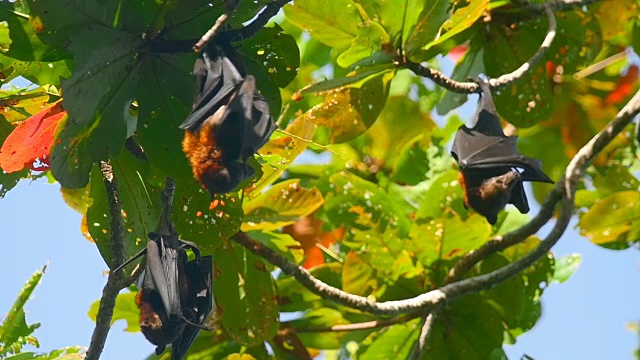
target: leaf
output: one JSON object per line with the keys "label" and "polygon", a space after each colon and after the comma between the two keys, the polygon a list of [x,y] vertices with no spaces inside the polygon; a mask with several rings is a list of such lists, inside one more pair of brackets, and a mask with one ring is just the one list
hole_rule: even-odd
{"label": "leaf", "polygon": [[5,358],[7,360],[81,360],[85,358],[86,348],[79,346],[72,346],[60,349],[54,350],[48,353],[41,354],[37,354],[32,352],[24,352]]}
{"label": "leaf", "polygon": [[555,282],[562,283],[569,279],[578,269],[581,263],[582,259],[581,255],[576,253],[577,254],[571,254],[555,260],[553,279],[551,279]]}
{"label": "leaf", "polygon": [[404,324],[396,324],[381,330],[369,336],[363,343],[365,345],[360,348],[357,353],[360,360],[378,359],[403,359],[408,358],[411,351],[420,334],[420,319],[414,319]]}
{"label": "leaf", "polygon": [[67,114],[61,107],[60,100],[51,106],[37,113],[16,127],[5,140],[0,149],[0,167],[5,171],[9,173],[19,171],[26,167],[30,168],[37,171],[42,171],[48,168],[49,160],[48,162],[50,148],[53,144],[54,133],[59,123]]}
{"label": "leaf", "polygon": [[344,236],[344,228],[340,228],[330,231],[326,231],[322,230],[324,222],[316,217],[313,213],[301,218],[293,224],[283,228],[283,232],[288,234],[299,242],[299,246],[304,253],[304,262],[303,267],[308,269],[319,265],[325,263],[325,254],[318,244],[325,248],[329,248]]}
{"label": "leaf", "polygon": [[20,291],[17,298],[13,304],[11,309],[7,314],[0,326],[0,344],[2,344],[0,353],[5,354],[8,352],[18,352],[27,341],[27,339],[35,330],[40,327],[39,323],[28,325],[25,318],[24,306],[31,296],[36,287],[39,283],[46,270],[47,264],[34,273],[27,281]]}
{"label": "leaf", "polygon": [[598,245],[613,245],[613,243],[619,243],[622,245],[627,245],[637,240],[640,229],[640,194],[635,190],[629,190],[627,191],[615,192],[593,205],[589,211],[582,215],[578,224],[581,235],[586,236],[589,240]]}
{"label": "leaf", "polygon": [[[581,10],[575,10],[557,15],[558,36],[543,58],[517,82],[494,96],[498,112],[517,127],[529,127],[550,117],[554,106],[550,82],[560,66],[564,73],[571,73],[579,68],[588,64],[595,58],[601,45],[601,36],[598,24],[593,18],[587,20]],[[548,20],[543,16],[519,25],[512,29],[509,24],[492,26],[483,50],[487,75],[494,77],[512,71],[528,60],[539,46],[548,28]],[[592,13],[586,16],[593,17]],[[494,61],[498,58],[502,61]],[[550,68],[552,73],[547,72]]]}
{"label": "leaf", "polygon": [[420,62],[428,59],[423,59],[414,56],[421,48],[436,38],[440,28],[444,24],[448,17],[449,9],[449,0],[430,0],[424,1],[408,0],[405,11],[405,21],[403,33],[404,46],[403,47],[411,60]]}
{"label": "leaf", "polygon": [[285,131],[294,136],[284,135],[280,136],[277,132],[259,151],[263,158],[267,160],[267,164],[263,168],[263,175],[252,188],[248,189],[245,193],[249,198],[251,198],[259,195],[261,190],[276,181],[293,161],[299,155],[306,149],[314,135],[317,127],[305,116],[299,116],[288,125]]}
{"label": "leaf", "polygon": [[[303,329],[326,328],[337,325],[350,323],[343,316],[341,312],[337,310],[328,308],[320,308],[307,311],[302,317],[291,322],[291,325],[296,329]],[[302,332],[298,333],[299,338],[302,340],[306,347],[321,349],[339,349],[341,344],[341,339],[347,333],[341,332],[330,332]]]}
{"label": "leaf", "polygon": [[192,54],[156,54],[152,57],[146,58],[141,68],[142,72],[137,96],[139,104],[139,110],[137,126],[137,138],[142,146],[149,161],[166,174],[182,181],[190,181],[193,177],[191,169],[182,150],[181,143],[184,132],[178,128],[190,111],[193,99],[194,77],[190,74],[195,58]]}
{"label": "leaf", "polygon": [[345,142],[362,133],[373,124],[384,107],[388,93],[390,81],[393,77],[394,71],[384,71],[362,81],[360,86],[354,85],[327,91],[324,102],[313,107],[307,112],[306,117],[316,124],[329,129],[329,143],[336,143]]}
{"label": "leaf", "polygon": [[292,179],[281,182],[275,185],[259,196],[251,199],[244,204],[244,210],[245,216],[241,231],[262,230],[275,230],[294,223],[299,218],[310,214],[319,208],[324,202],[322,195],[317,188],[307,189],[301,186],[299,179]]}
{"label": "leaf", "polygon": [[283,7],[285,15],[289,21],[300,28],[305,30],[315,39],[327,45],[340,50],[344,50],[350,47],[357,36],[358,32],[358,26],[362,21],[357,9],[351,0],[339,0],[328,2],[320,2],[313,0],[303,0],[294,3],[293,5],[288,4]]}
{"label": "leaf", "polygon": [[278,309],[275,297],[275,284],[263,260],[234,243],[225,243],[215,250],[214,256],[216,260],[214,266],[214,293],[218,310],[221,314],[222,325],[231,338],[243,345],[250,346],[261,344],[274,336],[278,328]]}
{"label": "leaf", "polygon": [[[163,182],[162,178],[152,172],[148,163],[136,158],[128,152],[122,152],[120,156],[114,159],[111,163],[118,186],[119,198],[122,209],[125,254],[127,259],[145,247],[147,242],[147,234],[155,230],[161,209],[160,196]],[[112,260],[112,233],[108,201],[103,177],[97,164],[91,172],[90,196],[93,200],[92,205],[87,209],[86,216],[90,234],[107,265],[113,266]]]}
{"label": "leaf", "polygon": [[455,215],[446,218],[444,215],[440,218],[434,219],[425,223],[415,223],[412,229],[411,236],[414,240],[421,242],[419,258],[423,264],[428,265],[437,260],[450,260],[464,255],[471,250],[478,248],[490,238],[491,232],[491,226],[487,223],[483,217],[477,214],[473,214],[464,221],[459,216]]}
{"label": "leaf", "polygon": [[429,43],[422,48],[419,53],[424,58],[431,57],[430,54],[445,46],[451,47],[455,45],[454,38],[472,27],[485,13],[489,4],[489,0],[468,0],[466,6],[462,7],[457,7],[451,17],[443,23],[440,32],[444,31],[444,34],[441,33],[435,40]]}
{"label": "leaf", "polygon": [[[137,292],[127,292],[118,294],[113,312],[113,314],[110,325],[112,325],[119,320],[125,320],[127,324],[125,331],[134,333],[136,332],[140,332],[140,323],[139,325],[140,310],[136,305],[136,300]],[[93,302],[88,313],[89,318],[95,322],[101,300],[98,300]]]}
{"label": "leaf", "polygon": [[[478,34],[471,41],[470,45],[461,61],[455,67],[451,76],[453,80],[463,81],[470,78],[475,78],[480,74],[485,72],[483,43],[484,37]],[[445,115],[454,109],[464,104],[468,99],[468,95],[453,92],[443,88],[440,99],[436,106],[437,113],[440,115]]]}
{"label": "leaf", "polygon": [[304,253],[302,249],[300,249],[300,243],[290,235],[285,233],[252,231],[247,233],[249,237],[264,244],[267,247],[277,252],[292,262],[298,264],[304,259]]}
{"label": "leaf", "polygon": [[[14,188],[21,179],[29,176],[29,170],[25,169],[20,172],[8,173],[2,170],[0,166],[0,200],[4,197],[7,192]],[[0,116],[0,143],[3,143],[7,136],[13,131],[14,127],[5,120],[3,116]]]}

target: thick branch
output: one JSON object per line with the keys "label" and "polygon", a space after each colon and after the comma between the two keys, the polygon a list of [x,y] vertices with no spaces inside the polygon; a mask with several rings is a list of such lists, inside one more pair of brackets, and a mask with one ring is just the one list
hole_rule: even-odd
{"label": "thick branch", "polygon": [[248,25],[238,30],[229,31],[229,35],[232,41],[240,41],[251,37],[254,35],[267,24],[272,17],[276,15],[283,6],[292,0],[275,0],[265,6],[264,10],[257,16],[255,20]]}
{"label": "thick branch", "polygon": [[[111,271],[103,291],[96,319],[96,325],[93,332],[90,344],[87,351],[85,359],[90,360],[99,359],[108,335],[113,314],[116,298],[120,290],[127,286],[132,281],[129,279],[125,279],[120,272],[115,273]],[[101,171],[103,175],[107,197],[110,219],[112,256],[111,263],[112,269],[125,261],[124,234],[124,230],[122,212],[117,185],[112,166],[106,162],[101,162]]]}
{"label": "thick branch", "polygon": [[[555,16],[552,7],[546,3],[544,4],[536,4],[544,7],[545,12],[549,20],[549,28],[545,37],[542,43],[534,55],[517,69],[510,73],[502,75],[494,79],[489,79],[489,83],[493,89],[506,86],[516,81],[526,74],[544,55],[551,45],[556,35],[557,25]],[[459,82],[448,77],[443,73],[439,71],[407,60],[403,65],[411,70],[416,74],[431,79],[439,85],[451,91],[462,93],[474,93],[479,91],[479,87],[477,83],[473,82]]]}
{"label": "thick branch", "polygon": [[409,299],[396,301],[376,302],[367,298],[350,294],[328,285],[312,276],[307,270],[294,264],[267,247],[250,239],[245,233],[239,233],[233,236],[234,240],[252,252],[279,267],[286,274],[293,276],[305,287],[326,299],[354,308],[376,314],[394,314],[405,313],[423,309],[430,311],[435,306],[467,294],[490,288],[508,279],[527,268],[547,253],[565,231],[573,212],[573,197],[577,184],[590,160],[620,133],[640,110],[640,92],[638,92],[610,123],[576,154],[567,168],[566,173],[545,201],[539,214],[530,222],[517,231],[510,234],[517,243],[516,235],[522,236],[539,228],[552,213],[557,200],[562,199],[562,208],[553,229],[537,248],[522,258],[490,273],[458,281]]}

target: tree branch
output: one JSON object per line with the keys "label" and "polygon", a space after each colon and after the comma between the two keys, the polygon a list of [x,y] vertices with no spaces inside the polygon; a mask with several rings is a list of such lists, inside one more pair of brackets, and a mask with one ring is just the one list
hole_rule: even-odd
{"label": "tree branch", "polygon": [[440,311],[441,307],[438,307],[427,313],[425,317],[424,323],[421,329],[421,332],[419,338],[414,347],[411,354],[410,353],[409,359],[413,360],[417,360],[421,359],[424,352],[426,348],[426,344],[432,332],[433,324]]}
{"label": "tree branch", "polygon": [[238,0],[225,0],[226,4],[226,11],[219,16],[212,28],[207,31],[198,42],[194,45],[193,50],[198,54],[204,46],[216,35],[219,30],[236,9],[238,4]]}
{"label": "tree branch", "polygon": [[[502,75],[497,78],[488,79],[490,86],[495,89],[506,86],[518,80],[525,74],[542,58],[553,42],[556,34],[557,24],[555,16],[552,7],[548,2],[543,4],[535,4],[542,6],[549,20],[549,28],[545,37],[542,43],[534,55],[517,69],[510,73]],[[459,82],[448,77],[440,71],[405,60],[405,62],[398,65],[404,66],[411,70],[417,75],[431,79],[439,85],[451,91],[462,93],[474,93],[479,91],[479,87],[477,83],[473,82]]]}
{"label": "tree branch", "polygon": [[[400,316],[393,318],[356,323],[346,324],[340,324],[327,327],[311,327],[307,328],[291,327],[296,333],[334,332],[353,331],[375,329],[409,321],[420,316],[420,312],[415,313],[404,316]],[[282,326],[288,327],[290,323],[283,323]]]}
{"label": "tree branch", "polygon": [[[105,344],[109,331],[116,299],[118,292],[131,283],[131,279],[123,276],[121,272],[110,272],[106,285],[104,286],[96,318],[96,323],[86,355],[85,359],[90,360],[94,360],[99,359]],[[112,166],[106,162],[101,162],[100,166],[104,181],[107,197],[110,218],[112,258],[110,267],[112,269],[126,260],[125,256],[124,239],[124,230],[122,212],[116,179],[114,175]]]}
{"label": "tree branch", "polygon": [[230,41],[234,42],[249,38],[253,36],[268,23],[271,18],[276,15],[283,6],[292,0],[275,0],[265,6],[264,10],[258,15],[254,21],[241,29],[229,31],[228,34]]}
{"label": "tree branch", "polygon": [[340,304],[375,314],[388,314],[392,315],[416,311],[422,309],[428,311],[445,302],[470,293],[490,288],[508,279],[530,266],[547,253],[565,231],[573,213],[576,186],[589,162],[628,125],[640,110],[640,90],[605,128],[591,139],[574,157],[567,168],[565,174],[546,198],[540,211],[531,221],[519,229],[494,242],[509,240],[516,243],[526,237],[529,232],[536,231],[549,219],[559,199],[563,204],[554,227],[538,247],[520,259],[494,271],[489,273],[451,283],[413,298],[395,301],[377,302],[365,297],[353,295],[328,285],[314,277],[304,268],[292,263],[269,248],[251,239],[241,231],[231,238],[252,252],[278,267],[286,274],[293,276],[306,288],[324,298]]}

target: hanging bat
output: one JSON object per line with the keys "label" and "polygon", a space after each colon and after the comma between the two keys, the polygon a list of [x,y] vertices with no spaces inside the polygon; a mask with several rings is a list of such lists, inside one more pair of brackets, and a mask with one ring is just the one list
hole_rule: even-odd
{"label": "hanging bat", "polygon": [[[156,346],[156,354],[160,355],[168,344],[172,344],[172,360],[182,360],[200,329],[207,329],[204,323],[212,308],[212,256],[201,256],[199,250],[195,244],[178,239],[176,232],[165,236],[150,232],[146,248],[112,271],[116,272],[142,255],[146,255],[146,267],[140,278],[138,285],[139,291],[136,297],[136,303],[140,310],[140,328],[145,337]],[[196,258],[189,262],[186,251],[189,247],[194,253]]]}
{"label": "hanging bat", "polygon": [[475,125],[472,129],[463,125],[457,131],[452,148],[451,153],[459,165],[460,171],[458,175],[459,181],[464,193],[465,207],[470,207],[485,217],[490,224],[495,224],[497,220],[497,214],[509,203],[514,205],[522,213],[528,213],[530,209],[523,185],[524,181],[554,182],[542,172],[540,160],[527,157],[519,153],[516,147],[518,136],[507,137],[504,133],[491,95],[490,86],[486,81],[479,79],[478,83],[482,89],[475,116]]}
{"label": "hanging bat", "polygon": [[269,111],[269,107],[264,98],[257,90],[255,78],[250,75],[244,76],[232,49],[225,49],[229,57],[221,47],[205,50],[202,57],[196,60],[193,72],[196,78],[196,87],[193,110],[179,127],[186,130],[182,146],[192,168],[194,176],[211,194],[232,192],[243,180],[255,175],[255,169],[248,164],[248,160],[264,145],[277,127]]}

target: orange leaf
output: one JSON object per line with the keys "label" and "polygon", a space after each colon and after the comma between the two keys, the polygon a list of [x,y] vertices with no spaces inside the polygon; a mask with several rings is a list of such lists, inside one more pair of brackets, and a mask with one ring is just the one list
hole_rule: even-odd
{"label": "orange leaf", "polygon": [[639,71],[638,67],[634,64],[629,67],[626,75],[623,76],[618,79],[616,89],[609,94],[606,99],[605,102],[607,105],[620,103],[633,93],[633,85],[638,79],[639,75]]}
{"label": "orange leaf", "polygon": [[322,251],[316,244],[320,244],[325,247],[329,247],[344,236],[344,228],[339,228],[329,232],[324,232],[321,230],[323,222],[311,215],[300,218],[295,224],[283,228],[283,232],[291,235],[294,239],[300,243],[305,255],[305,260],[303,267],[308,269],[324,263],[324,255]]}
{"label": "orange leaf", "polygon": [[9,173],[19,171],[27,167],[36,171],[43,171],[48,169],[49,165],[48,159],[50,149],[53,143],[54,131],[59,123],[67,113],[62,108],[60,100],[48,108],[42,110],[29,118],[16,127],[6,139],[0,149],[0,166],[5,172]]}
{"label": "orange leaf", "polygon": [[468,44],[461,44],[451,49],[447,55],[454,63],[458,63],[459,59],[460,60],[467,50],[469,46]]}

